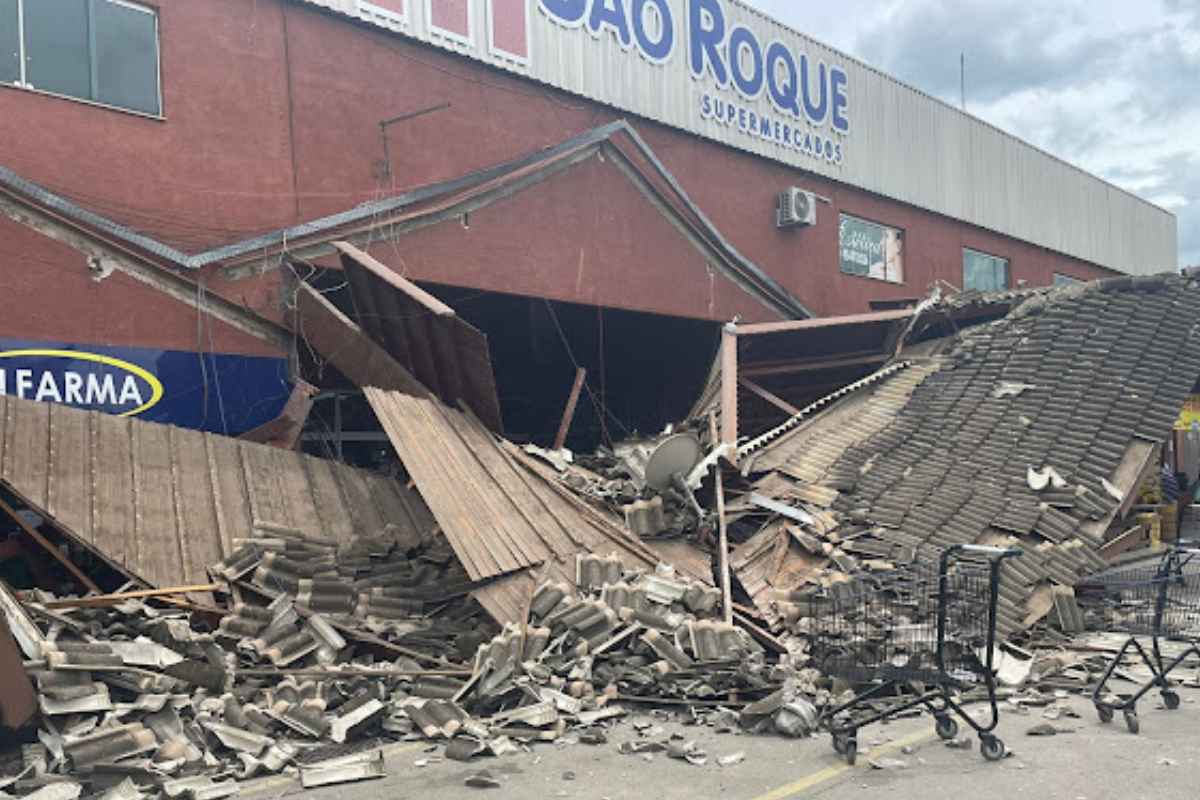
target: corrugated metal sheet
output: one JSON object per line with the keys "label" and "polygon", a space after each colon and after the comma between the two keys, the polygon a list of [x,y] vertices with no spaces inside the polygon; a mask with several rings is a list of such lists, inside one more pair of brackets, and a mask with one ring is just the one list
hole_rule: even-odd
{"label": "corrugated metal sheet", "polygon": [[428,392],[410,372],[367,336],[363,330],[318,291],[308,284],[300,284],[295,291],[295,314],[289,316],[288,321],[294,331],[306,341],[310,346],[357,386],[373,386],[426,397]]}
{"label": "corrugated metal sheet", "polygon": [[874,386],[870,392],[853,396],[814,419],[810,425],[798,429],[778,440],[767,450],[750,461],[745,469],[760,472],[778,470],[798,480],[816,484],[823,480],[832,466],[846,450],[869,441],[893,421],[909,401],[915,389],[940,367],[939,362],[917,364]]}
{"label": "corrugated metal sheet", "polygon": [[486,335],[457,316],[455,311],[352,245],[338,242],[333,244],[341,254],[341,262],[350,287],[359,322],[368,335],[424,386],[451,405],[463,400],[493,431],[503,430],[500,406]]}
{"label": "corrugated metal sheet", "polygon": [[357,533],[374,533],[388,522],[429,532],[433,519],[420,497],[392,479],[286,450],[163,425],[8,397],[0,397],[0,482],[119,568],[159,587],[207,582],[206,568],[233,552],[232,540],[252,536],[257,526],[284,527],[315,537],[344,540]]}
{"label": "corrugated metal sheet", "polygon": [[[473,594],[499,622],[520,620],[534,582],[542,579],[574,581],[575,556],[582,553],[617,554],[628,569],[653,569],[659,560],[655,553],[600,512],[585,505],[542,468],[530,462],[516,447],[497,441],[478,419],[433,401],[367,387],[365,393],[416,486],[473,581],[500,578]],[[688,575],[711,583],[709,575]]]}
{"label": "corrugated metal sheet", "polygon": [[303,0],[542,82],[723,143],[910,204],[1121,271],[1147,274],[1177,267],[1175,216],[1040,150],[980,120],[780,24],[737,0],[721,0],[729,30],[740,24],[754,31],[761,42],[782,41],[793,53],[805,53],[812,61],[841,66],[847,72],[851,133],[839,139],[846,154],[842,164],[831,164],[702,116],[699,100],[706,91],[776,120],[781,118],[765,95],[751,100],[716,86],[711,77],[693,80],[688,63],[686,22],[687,0],[668,0],[677,27],[676,50],[666,64],[654,63],[619,45],[611,35],[594,36],[553,23],[529,0],[526,5],[529,58],[516,59],[492,46],[492,2],[470,0],[471,32],[465,39],[447,37],[430,27],[426,2],[406,2],[404,16],[381,14],[365,0]]}

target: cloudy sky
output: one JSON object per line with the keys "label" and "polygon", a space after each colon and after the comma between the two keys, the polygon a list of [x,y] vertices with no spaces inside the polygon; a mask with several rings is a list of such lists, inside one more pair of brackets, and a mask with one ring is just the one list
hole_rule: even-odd
{"label": "cloudy sky", "polygon": [[1200,0],[1045,0],[1031,4],[1025,0],[843,0],[827,4],[781,0],[748,0],[785,23],[953,104],[959,104],[959,56],[965,51],[968,111],[1178,214],[1181,265],[1200,264]]}

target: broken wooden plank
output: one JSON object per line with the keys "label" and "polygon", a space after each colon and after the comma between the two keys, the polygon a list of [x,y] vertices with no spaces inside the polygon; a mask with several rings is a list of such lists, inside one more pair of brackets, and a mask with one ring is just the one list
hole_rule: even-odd
{"label": "broken wooden plank", "polygon": [[743,377],[739,377],[738,382],[741,386],[790,416],[794,417],[799,416],[802,412],[800,409],[789,403],[750,379]]}
{"label": "broken wooden plank", "polygon": [[563,413],[559,428],[554,441],[553,450],[558,451],[564,447],[566,438],[574,418],[579,398],[584,385],[587,373],[586,369],[579,367],[576,372],[576,376]]}
{"label": "broken wooden plank", "polygon": [[174,596],[185,596],[189,594],[217,591],[224,589],[224,584],[216,583],[183,586],[96,595],[71,599],[47,602],[42,606],[48,609],[79,608],[92,608],[118,604],[126,601]]}
{"label": "broken wooden plank", "polygon": [[4,499],[0,497],[0,510],[13,519],[24,532],[58,561],[86,588],[90,591],[98,593],[102,590],[65,555],[39,532],[25,521]]}

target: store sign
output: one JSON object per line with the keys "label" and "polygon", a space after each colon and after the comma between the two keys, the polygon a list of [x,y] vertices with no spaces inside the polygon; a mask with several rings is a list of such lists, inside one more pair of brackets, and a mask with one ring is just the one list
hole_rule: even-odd
{"label": "store sign", "polygon": [[683,0],[683,15],[670,0],[539,0],[539,8],[550,20],[566,28],[577,29],[597,39],[611,39],[628,55],[661,67],[679,58],[686,58],[691,79],[705,84],[704,90],[695,94],[700,116],[749,136],[837,165],[845,159],[843,139],[851,132],[848,74],[841,66],[828,64],[767,34],[765,26],[735,22],[727,0]]}
{"label": "store sign", "polygon": [[882,225],[843,214],[840,219],[839,236],[840,270],[844,273],[897,283],[903,282],[902,255],[903,236],[901,231]]}
{"label": "store sign", "polygon": [[111,356],[79,350],[39,349],[0,350],[0,394],[44,402],[51,402],[101,410],[122,416],[136,416],[157,405],[163,397],[163,385],[153,374],[130,362]]}
{"label": "store sign", "polygon": [[273,419],[280,412],[291,390],[285,359],[136,348],[118,348],[0,339],[0,395],[53,403],[125,417],[131,417],[236,435]]}

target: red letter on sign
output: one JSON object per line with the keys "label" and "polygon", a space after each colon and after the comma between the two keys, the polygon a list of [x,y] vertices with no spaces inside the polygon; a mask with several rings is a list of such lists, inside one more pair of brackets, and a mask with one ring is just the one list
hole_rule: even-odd
{"label": "red letter on sign", "polygon": [[490,20],[491,51],[495,54],[525,63],[529,55],[529,38],[527,24],[527,6],[525,0],[489,0],[488,7]]}
{"label": "red letter on sign", "polygon": [[459,41],[466,44],[471,44],[472,37],[471,33],[469,0],[428,0],[429,24],[431,33]]}

